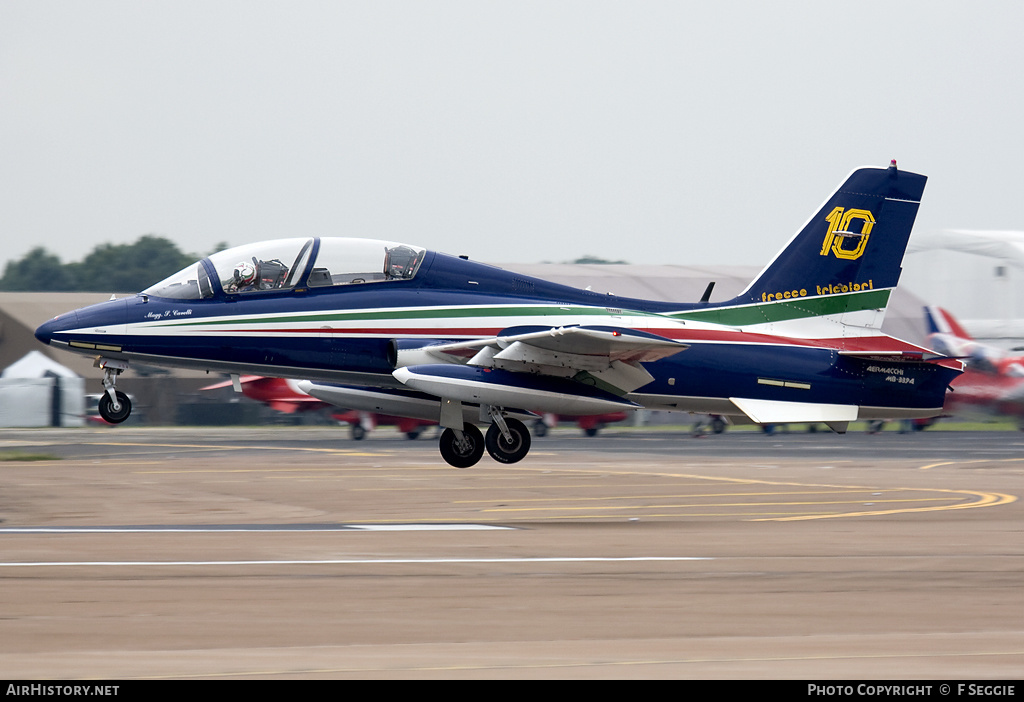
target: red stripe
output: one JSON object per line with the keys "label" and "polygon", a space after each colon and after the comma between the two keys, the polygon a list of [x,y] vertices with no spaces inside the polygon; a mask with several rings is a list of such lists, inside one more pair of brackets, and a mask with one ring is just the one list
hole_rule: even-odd
{"label": "red stripe", "polygon": [[[488,338],[496,336],[503,328],[484,329],[480,328],[433,328],[427,329],[419,328],[333,328],[285,329],[234,329],[231,333],[241,333],[264,334],[268,333],[281,334],[303,334],[336,335],[363,334],[383,336],[420,337],[435,338],[446,337],[467,336],[473,338]],[[222,331],[210,329],[205,331]]]}
{"label": "red stripe", "polygon": [[[915,354],[931,353],[928,349],[885,335],[861,337],[808,339],[723,330],[668,328],[664,329],[650,327],[645,330],[672,340],[695,343],[705,342],[776,345],[831,349],[864,354],[894,352]],[[450,327],[424,328],[328,328],[282,329],[271,331],[278,334],[337,335],[365,335],[399,337],[488,339],[496,336],[505,328]],[[267,333],[267,329],[241,329],[233,332],[260,334]]]}

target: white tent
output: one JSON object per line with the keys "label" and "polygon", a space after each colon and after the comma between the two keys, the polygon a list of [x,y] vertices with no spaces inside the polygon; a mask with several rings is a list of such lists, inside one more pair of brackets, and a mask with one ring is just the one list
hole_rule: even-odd
{"label": "white tent", "polygon": [[40,378],[57,376],[62,377],[81,377],[73,371],[51,359],[38,350],[33,350],[14,363],[9,366],[0,373],[0,377],[7,378]]}
{"label": "white tent", "polygon": [[81,426],[84,422],[85,381],[75,373],[39,352],[34,350],[6,368],[0,376],[0,427]]}

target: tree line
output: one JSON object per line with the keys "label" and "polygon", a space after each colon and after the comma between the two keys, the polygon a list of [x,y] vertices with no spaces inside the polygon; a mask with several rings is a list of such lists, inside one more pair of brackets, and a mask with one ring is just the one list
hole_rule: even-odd
{"label": "tree line", "polygon": [[[0,291],[49,292],[93,292],[132,293],[140,291],[184,268],[204,256],[180,252],[176,244],[163,237],[145,234],[132,244],[102,244],[95,247],[82,261],[65,263],[55,254],[43,247],[36,247],[19,260],[9,261],[0,280]],[[626,261],[613,261],[590,255],[586,255],[571,262],[577,264],[622,264]],[[227,248],[227,243],[218,243],[211,253]]]}
{"label": "tree line", "polygon": [[[63,263],[57,255],[42,247],[36,247],[19,260],[9,261],[0,280],[0,291],[60,292],[96,292],[129,293],[140,291],[182,269],[203,256],[181,252],[175,243],[163,237],[145,234],[132,244],[102,244],[97,246],[80,262]],[[226,249],[226,244],[220,244],[216,250]]]}

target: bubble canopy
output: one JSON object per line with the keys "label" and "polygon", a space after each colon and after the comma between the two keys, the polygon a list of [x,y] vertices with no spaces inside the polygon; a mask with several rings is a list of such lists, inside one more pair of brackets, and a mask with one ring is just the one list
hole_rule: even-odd
{"label": "bubble canopy", "polygon": [[248,294],[271,291],[353,285],[411,279],[415,276],[425,254],[425,249],[388,241],[365,239],[324,237],[284,239],[252,243],[218,252],[185,268],[143,291],[142,295],[187,300],[207,299],[222,295]]}

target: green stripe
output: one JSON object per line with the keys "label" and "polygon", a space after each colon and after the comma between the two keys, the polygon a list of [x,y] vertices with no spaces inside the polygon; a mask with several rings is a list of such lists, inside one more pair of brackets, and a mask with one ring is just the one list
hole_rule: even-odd
{"label": "green stripe", "polygon": [[470,306],[435,309],[409,308],[405,309],[346,312],[337,311],[309,314],[298,312],[292,314],[244,319],[233,318],[214,320],[176,320],[153,322],[152,326],[181,328],[212,327],[231,325],[266,325],[296,323],[328,323],[387,320],[456,319],[483,317],[556,316],[568,315],[610,317],[616,316],[665,317],[675,320],[694,321],[737,327],[829,315],[836,315],[886,307],[891,289],[881,289],[834,295],[817,296],[790,300],[755,303],[733,307],[683,311],[662,315],[625,309],[612,312],[606,308],[556,305],[543,305],[516,307],[478,307]]}
{"label": "green stripe", "polygon": [[675,313],[668,316],[677,319],[720,324],[730,326],[745,326],[755,324],[770,323],[828,315],[838,315],[872,309],[886,308],[891,290],[885,289],[861,292],[760,303],[735,307],[698,310]]}

